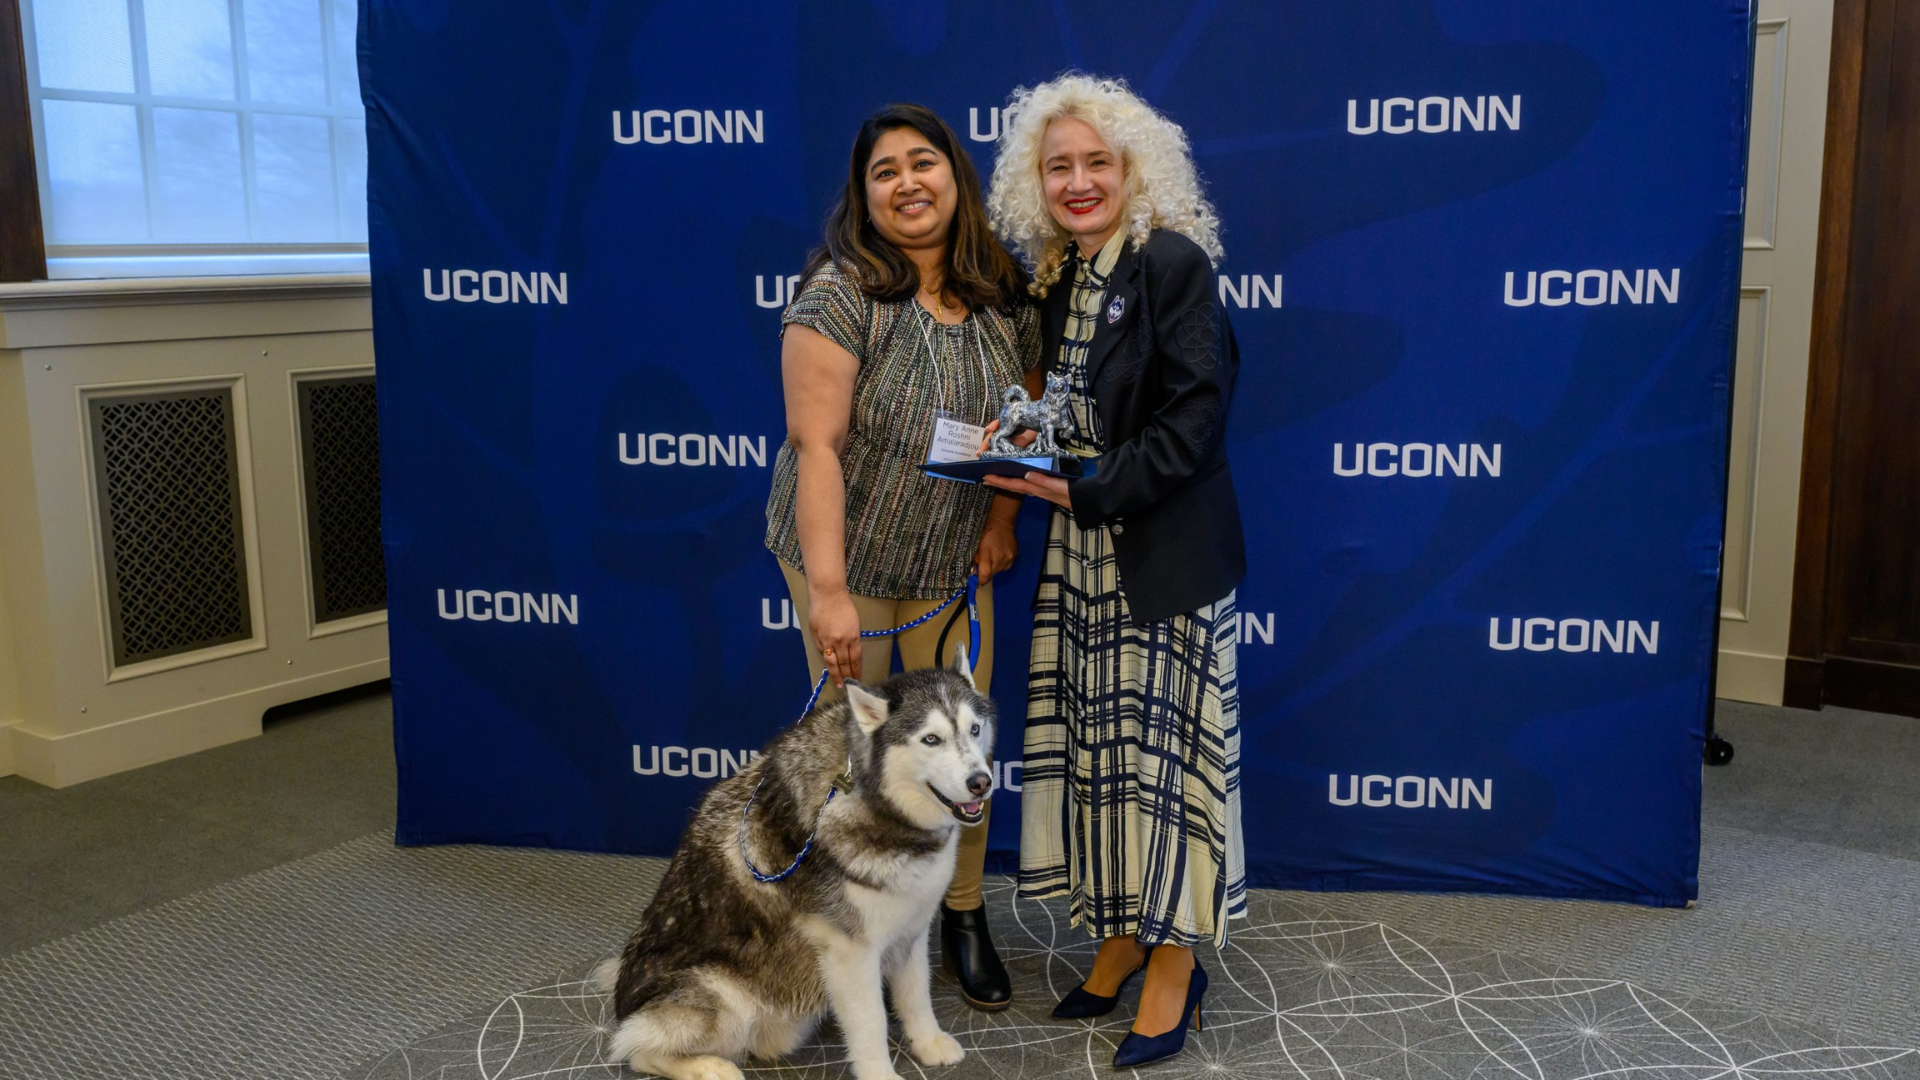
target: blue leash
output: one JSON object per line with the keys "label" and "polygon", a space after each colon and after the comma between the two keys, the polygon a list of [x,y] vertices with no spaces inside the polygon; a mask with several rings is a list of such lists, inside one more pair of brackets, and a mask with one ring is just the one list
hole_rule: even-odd
{"label": "blue leash", "polygon": [[[817,834],[819,818],[842,786],[851,787],[850,760],[849,767],[836,777],[807,840],[790,865],[777,873],[767,874],[753,864],[747,848],[747,832],[750,810],[766,777],[758,783],[743,809],[738,839],[744,864],[753,878],[762,883],[776,883],[792,875],[809,855]],[[858,632],[861,638],[891,637],[924,624],[952,605],[962,595],[966,596],[970,628],[969,663],[976,663],[980,654],[981,634],[977,603],[978,574],[970,573],[966,583],[934,609],[907,623],[893,629]],[[824,667],[803,708],[803,716],[814,707],[831,670]]]}

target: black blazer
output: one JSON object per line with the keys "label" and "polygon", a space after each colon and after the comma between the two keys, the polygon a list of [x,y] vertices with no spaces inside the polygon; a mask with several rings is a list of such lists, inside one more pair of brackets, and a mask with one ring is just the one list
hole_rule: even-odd
{"label": "black blazer", "polygon": [[[1081,526],[1109,525],[1133,623],[1145,626],[1220,600],[1245,577],[1243,528],[1225,449],[1226,420],[1240,358],[1228,316],[1215,299],[1216,279],[1206,253],[1183,234],[1156,229],[1143,246],[1128,240],[1115,265],[1088,352],[1088,378],[1107,448],[1093,476],[1069,482],[1070,511]],[[1043,370],[1051,372],[1057,363],[1073,287],[1065,273],[1044,302]]]}

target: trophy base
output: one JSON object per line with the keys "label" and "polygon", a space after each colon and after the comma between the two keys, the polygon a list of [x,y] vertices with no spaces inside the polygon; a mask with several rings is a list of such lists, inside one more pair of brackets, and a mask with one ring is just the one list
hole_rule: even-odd
{"label": "trophy base", "polygon": [[987,476],[1021,477],[1033,471],[1065,479],[1076,479],[1093,474],[1095,460],[1067,454],[1009,458],[987,458],[963,461],[923,464],[923,471],[931,476],[978,484]]}

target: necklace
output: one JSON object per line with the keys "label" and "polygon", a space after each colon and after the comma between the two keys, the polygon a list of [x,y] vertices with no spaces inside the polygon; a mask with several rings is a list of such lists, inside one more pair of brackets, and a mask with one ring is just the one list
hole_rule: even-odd
{"label": "necklace", "polygon": [[934,300],[939,316],[943,318],[945,313],[944,296],[944,288],[930,292],[923,283],[920,289],[921,295]]}

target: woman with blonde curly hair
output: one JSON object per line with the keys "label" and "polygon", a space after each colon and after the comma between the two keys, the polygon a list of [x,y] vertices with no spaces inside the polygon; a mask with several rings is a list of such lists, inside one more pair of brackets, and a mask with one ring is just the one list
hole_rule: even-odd
{"label": "woman with blonde curly hair", "polygon": [[1227,315],[1213,301],[1220,223],[1202,191],[1184,132],[1119,82],[1075,73],[1013,94],[987,204],[996,229],[1035,270],[1031,291],[1043,298],[1042,369],[1068,378],[1075,433],[1063,445],[1099,461],[1091,475],[1069,481],[1038,473],[990,483],[1055,503],[1036,602],[1024,761],[1020,895],[1029,898],[1067,896],[1074,921],[1103,940],[1089,974],[1053,1011],[1061,1019],[1104,1015],[1135,971],[1147,971],[1136,1019],[1113,1059],[1121,1068],[1179,1053],[1190,1021],[1196,1029],[1208,978],[1191,951],[1201,941],[1224,945],[1228,919],[1244,913],[1245,892],[1238,781],[1235,589],[1246,567],[1242,527],[1224,445],[1225,422],[1239,360]]}

